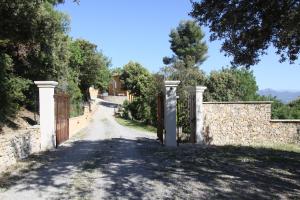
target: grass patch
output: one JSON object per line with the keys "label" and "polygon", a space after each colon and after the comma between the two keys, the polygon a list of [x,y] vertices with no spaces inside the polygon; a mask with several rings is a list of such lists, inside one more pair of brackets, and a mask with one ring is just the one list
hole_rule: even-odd
{"label": "grass patch", "polygon": [[252,147],[257,148],[265,148],[269,149],[285,151],[289,152],[293,152],[300,153],[300,145],[294,144],[266,144],[262,145],[256,145]]}
{"label": "grass patch", "polygon": [[121,125],[132,128],[138,130],[145,131],[153,133],[156,133],[156,128],[153,126],[144,124],[144,123],[136,121],[130,120],[125,119],[120,117],[115,117],[116,121]]}
{"label": "grass patch", "polygon": [[300,153],[300,146],[295,144],[284,144],[280,145],[273,145],[271,148],[279,150],[294,152]]}

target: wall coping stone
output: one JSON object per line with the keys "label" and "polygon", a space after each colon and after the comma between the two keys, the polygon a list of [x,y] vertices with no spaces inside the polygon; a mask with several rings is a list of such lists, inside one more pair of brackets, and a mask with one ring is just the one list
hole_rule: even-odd
{"label": "wall coping stone", "polygon": [[204,86],[196,86],[195,90],[197,91],[195,92],[202,92],[202,93],[208,88]]}
{"label": "wall coping stone", "polygon": [[37,86],[39,88],[55,88],[58,84],[58,82],[52,81],[34,81],[34,82]]}
{"label": "wall coping stone", "polygon": [[203,102],[203,104],[270,104],[273,102],[271,101],[238,101],[234,102]]}
{"label": "wall coping stone", "polygon": [[170,81],[166,80],[165,82],[164,80],[165,86],[166,87],[177,87],[179,85],[180,81]]}
{"label": "wall coping stone", "polygon": [[275,122],[280,123],[300,123],[300,119],[273,119],[269,121],[272,122],[277,123]]}

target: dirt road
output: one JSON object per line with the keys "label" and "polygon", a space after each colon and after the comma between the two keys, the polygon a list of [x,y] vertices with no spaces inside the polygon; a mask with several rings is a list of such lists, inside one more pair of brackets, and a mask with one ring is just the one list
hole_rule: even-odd
{"label": "dirt road", "polygon": [[0,177],[0,199],[20,199],[24,200],[45,199],[300,199],[300,154],[295,152],[288,152],[247,147],[237,147],[231,146],[206,148],[188,145],[170,149],[162,146],[157,142],[155,134],[133,130],[118,124],[113,117],[113,105],[108,103],[101,104],[89,126],[74,138],[56,150],[35,156],[23,162],[23,166],[18,168],[11,174],[5,174]]}

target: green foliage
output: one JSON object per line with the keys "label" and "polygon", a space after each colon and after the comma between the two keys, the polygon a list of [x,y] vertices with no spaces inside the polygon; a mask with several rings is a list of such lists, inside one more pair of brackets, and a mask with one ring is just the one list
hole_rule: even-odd
{"label": "green foliage", "polygon": [[300,119],[300,98],[291,102],[287,105],[290,109],[291,110],[290,114],[290,118],[295,119]]}
{"label": "green foliage", "polygon": [[76,72],[75,71],[71,71],[69,74],[68,79],[67,93],[69,94],[70,98],[70,117],[75,117],[83,114],[84,110],[83,94],[82,94],[78,84],[78,76]]}
{"label": "green foliage", "polygon": [[224,68],[219,71],[212,71],[210,75],[207,78],[205,85],[207,88],[204,98],[208,101],[248,101],[255,100],[258,96],[257,94],[258,88],[253,72],[245,69]]}
{"label": "green foliage", "polygon": [[[0,16],[2,20],[0,22],[0,51],[1,75],[0,88],[8,93],[2,100],[0,109],[4,111],[1,114],[3,119],[7,116],[12,116],[17,111],[19,107],[25,104],[30,107],[33,107],[36,94],[35,86],[31,83],[35,80],[59,80],[60,73],[66,66],[65,62],[67,55],[64,50],[64,45],[66,38],[64,34],[68,27],[68,19],[66,15],[54,10],[53,2],[43,1],[31,1],[27,0],[23,1],[15,0],[10,1],[2,0],[0,10]],[[6,66],[7,58],[9,58],[9,68]]]}
{"label": "green foliage", "polygon": [[132,102],[125,101],[123,105],[124,110],[123,117],[127,119],[130,118],[150,124],[156,124],[156,111],[157,103],[156,101],[157,95],[162,89],[162,85],[163,81],[161,76],[157,74],[153,75],[148,72],[148,70],[138,63],[133,62],[129,62],[128,64],[124,66],[120,78],[123,81],[125,89],[129,90],[131,94],[135,96]]}
{"label": "green foliage", "polygon": [[1,41],[5,41],[11,45],[14,45],[17,49],[19,44],[23,44],[24,45],[21,50],[25,53],[25,47],[27,51],[40,43],[38,42],[44,41],[54,36],[55,33],[60,31],[64,32],[65,24],[64,26],[65,21],[61,20],[63,14],[54,10],[53,7],[54,1],[49,1],[43,0],[39,1],[25,0],[1,0],[0,15],[1,20],[0,23],[0,35]]}
{"label": "green foliage", "polygon": [[128,106],[129,109],[133,118],[133,119],[141,121],[147,122],[147,120],[151,118],[150,107],[148,103],[141,97],[136,97]]}
{"label": "green foliage", "polygon": [[122,117],[125,119],[131,119],[130,108],[130,102],[127,100],[126,99],[123,103],[123,108]]}
{"label": "green foliage", "polygon": [[282,103],[282,102],[275,97],[269,96],[260,96],[259,95],[258,100],[263,101],[272,101],[272,111],[271,116],[272,114],[272,119],[300,119],[300,99],[295,100],[287,104]]}
{"label": "green foliage", "polygon": [[81,40],[72,41],[66,34],[69,29],[69,17],[63,13],[55,9],[54,6],[65,1],[63,0],[41,0],[37,1],[25,0],[0,0],[0,87],[1,92],[3,96],[0,100],[0,121],[4,121],[8,117],[12,116],[17,112],[19,107],[23,105],[30,109],[37,107],[36,102],[38,96],[36,87],[32,82],[38,80],[53,80],[59,83],[57,90],[68,92],[71,99],[71,116],[75,116],[82,113],[83,99],[88,100],[87,95],[87,91],[90,86],[94,86],[102,89],[107,88],[110,80],[110,72],[108,68],[110,65],[110,60],[97,50],[95,45],[87,41]]}
{"label": "green foliage", "polygon": [[189,14],[193,17],[202,25],[209,26],[211,34],[210,40],[224,40],[222,50],[226,52],[226,55],[233,56],[232,64],[249,67],[256,64],[260,61],[260,56],[266,54],[267,48],[271,45],[277,49],[277,54],[281,57],[280,62],[284,61],[288,58],[291,63],[297,60],[300,52],[300,35],[299,28],[300,22],[299,18],[300,14],[300,5],[298,1],[282,0],[277,0],[267,1],[263,0],[253,1],[242,0],[238,1],[226,0],[219,1],[203,0],[201,1],[193,1],[193,11]]}
{"label": "green foliage", "polygon": [[120,74],[118,75],[122,74],[123,69],[120,67],[115,68],[111,69],[111,72],[112,76],[114,74]]}
{"label": "green foliage", "polygon": [[65,79],[68,94],[70,95],[71,105],[71,116],[77,116],[83,114],[83,109],[84,101],[90,100],[88,88],[92,86],[98,88],[103,89],[107,88],[110,80],[110,73],[109,69],[110,61],[102,53],[97,51],[96,45],[84,40],[69,41],[68,50],[69,56],[67,61],[68,65],[64,74],[62,77]]}
{"label": "green foliage", "polygon": [[5,122],[8,117],[14,116],[14,114],[18,111],[20,102],[24,101],[25,96],[24,93],[28,88],[30,83],[31,82],[27,80],[20,77],[15,76],[12,72],[12,60],[9,55],[5,54],[0,54],[0,91],[1,95],[0,102],[0,123]]}
{"label": "green foliage", "polygon": [[55,10],[54,9],[53,5],[45,1],[22,1],[15,0],[11,1],[5,1],[1,7],[0,13],[4,15],[0,23],[0,41],[6,41],[4,42],[0,42],[0,51],[11,56],[13,60],[14,73],[25,78],[32,80],[47,80],[56,78],[61,63],[57,63],[57,58],[64,54],[60,53],[58,48],[65,45],[59,45],[62,40],[63,35],[68,28],[68,17],[64,14]]}
{"label": "green foliage", "polygon": [[71,54],[70,59],[70,67],[78,73],[79,86],[81,90],[84,95],[84,99],[87,100],[91,98],[88,95],[88,88],[91,86],[95,86],[96,88],[105,89],[107,88],[111,77],[109,69],[110,64],[110,60],[100,52],[97,51],[97,46],[85,40],[75,40],[70,46],[70,50]]}
{"label": "green foliage", "polygon": [[182,21],[177,28],[172,30],[170,34],[171,49],[176,55],[171,58],[165,57],[163,60],[165,64],[169,64],[174,63],[181,61],[185,68],[188,68],[193,66],[202,64],[206,60],[207,48],[206,43],[202,41],[204,37],[204,34],[199,26],[193,21]]}
{"label": "green foliage", "polygon": [[[160,74],[164,76],[165,79],[170,80],[180,80],[181,82],[179,88],[189,86],[203,85],[205,82],[205,78],[206,80],[205,74],[203,71],[198,69],[197,67],[183,68],[178,67],[174,68],[174,64],[173,66],[168,66],[162,69],[161,68]],[[165,74],[165,73],[167,70],[169,74]]]}
{"label": "green foliage", "polygon": [[[96,78],[96,82],[94,86],[97,88],[101,89],[103,91],[107,91],[108,89],[108,87],[112,77],[109,69],[110,63],[110,61],[104,61],[104,62],[101,68],[99,69],[98,74]],[[102,57],[106,58],[105,56]]]}
{"label": "green foliage", "polygon": [[152,79],[151,75],[146,68],[144,68],[141,64],[134,62],[130,62],[124,66],[121,76],[120,75],[120,80],[123,81],[125,89],[130,91],[131,94],[138,97],[140,96],[144,97],[147,92],[148,89],[151,84]]}

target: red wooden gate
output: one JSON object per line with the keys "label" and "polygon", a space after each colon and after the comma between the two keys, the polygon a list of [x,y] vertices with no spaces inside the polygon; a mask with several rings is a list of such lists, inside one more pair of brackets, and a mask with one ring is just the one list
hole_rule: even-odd
{"label": "red wooden gate", "polygon": [[159,93],[161,94],[158,94],[157,99],[157,136],[162,144],[163,144],[164,125],[164,97],[163,93]]}
{"label": "red wooden gate", "polygon": [[54,95],[55,99],[55,113],[56,119],[55,117],[56,127],[56,144],[57,146],[63,142],[69,139],[69,108],[70,104],[69,101],[69,97],[68,95],[63,93],[59,93]]}

